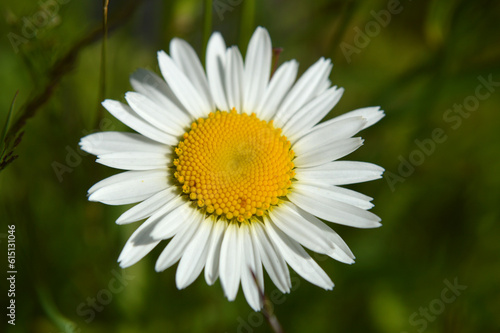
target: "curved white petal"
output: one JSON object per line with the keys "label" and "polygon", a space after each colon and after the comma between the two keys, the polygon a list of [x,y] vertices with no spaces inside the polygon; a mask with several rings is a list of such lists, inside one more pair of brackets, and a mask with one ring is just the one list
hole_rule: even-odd
{"label": "curved white petal", "polygon": [[250,113],[254,112],[263,97],[270,76],[272,57],[272,48],[271,39],[266,29],[261,27],[258,27],[252,36],[249,43],[245,59],[245,70],[244,77],[245,83],[243,99],[243,111]]}
{"label": "curved white petal", "polygon": [[199,225],[198,229],[189,244],[188,244],[180,261],[176,273],[176,285],[178,289],[182,289],[190,285],[200,274],[206,262],[207,256],[207,251],[210,244],[210,238],[212,229],[214,224],[211,219],[203,219]]}
{"label": "curved white petal", "polygon": [[235,45],[227,50],[226,59],[226,70],[225,74],[226,90],[226,94],[229,108],[231,109],[234,107],[240,114],[242,111],[242,97],[244,85],[243,77],[244,73],[243,62],[242,57],[239,50]]}
{"label": "curved white petal", "polygon": [[318,96],[323,93],[328,89],[330,88],[332,83],[331,82],[328,78],[329,77],[325,77],[325,79],[319,85],[316,92],[316,96]]}
{"label": "curved white petal", "polygon": [[183,123],[189,123],[192,121],[189,113],[182,104],[172,90],[164,80],[154,72],[144,69],[138,69],[131,75],[130,80],[131,84],[135,91],[136,91],[147,97],[158,105],[162,107],[173,115],[177,119]]}
{"label": "curved white petal", "polygon": [[299,190],[296,189],[287,195],[289,200],[304,210],[318,217],[331,222],[359,228],[372,228],[380,226],[380,218],[372,213],[354,206],[337,201],[328,197],[322,196],[303,188]]}
{"label": "curved white petal", "polygon": [[176,197],[180,196],[179,195],[179,191],[176,186],[172,186],[162,191],[161,191],[140,203],[131,208],[122,214],[115,222],[120,225],[135,222],[149,217]]}
{"label": "curved white petal", "polygon": [[238,227],[237,223],[230,223],[227,228],[221,245],[219,271],[221,284],[225,294],[229,301],[233,301],[236,297],[240,281],[241,273],[241,265],[240,261],[242,257],[239,237]]}
{"label": "curved white petal", "polygon": [[371,209],[374,205],[370,202],[374,199],[373,198],[352,190],[328,184],[327,183],[299,180],[293,183],[293,189],[296,189],[300,190],[305,187],[313,191],[318,195],[321,195],[344,203],[358,207],[365,210]]}
{"label": "curved white petal", "polygon": [[[270,213],[270,217],[277,227],[290,237],[311,250],[321,254],[325,254],[339,261],[350,264],[354,263],[352,253],[338,235],[330,228],[312,215],[301,209],[292,203],[288,202],[284,202]],[[336,244],[340,243],[341,247]]]}
{"label": "curved white petal", "polygon": [[156,214],[150,218],[158,218],[158,222],[153,229],[151,233],[151,237],[159,240],[171,238],[173,236],[181,229],[183,225],[197,218],[197,216],[201,214],[197,209],[191,206],[191,202],[182,202],[181,204],[175,203],[175,207],[174,207],[166,213],[162,214]]}
{"label": "curved white petal", "polygon": [[285,133],[292,143],[293,142],[304,134],[308,132],[338,103],[343,93],[344,89],[340,88],[332,87],[306,104],[289,119],[283,128],[283,133]]}
{"label": "curved white petal", "polygon": [[256,114],[260,119],[268,121],[272,119],[276,112],[278,107],[294,82],[298,71],[298,61],[292,60],[284,63],[278,68],[272,77],[258,106],[255,110]]}
{"label": "curved white petal", "polygon": [[129,171],[114,175],[103,180],[97,183],[88,190],[89,197],[88,201],[96,201],[111,205],[120,205],[134,203],[144,200],[169,187],[167,180],[168,175],[166,170],[149,170],[147,171]]}
{"label": "curved white petal", "polygon": [[329,75],[332,66],[329,59],[320,58],[317,62],[310,67],[298,80],[285,97],[278,110],[274,119],[277,127],[282,127],[291,116],[304,105],[316,96],[318,87],[322,84],[325,78]]}
{"label": "curved white petal", "polygon": [[261,222],[254,220],[251,225],[252,236],[254,245],[258,249],[260,257],[266,271],[273,282],[282,293],[289,293],[291,286],[291,282],[288,268],[284,259],[275,248],[267,235]]}
{"label": "curved white petal", "polygon": [[132,129],[145,136],[155,141],[169,145],[175,145],[178,141],[175,137],[164,132],[149,123],[142,118],[129,106],[120,102],[107,99],[102,104],[113,116]]}
{"label": "curved white petal", "polygon": [[293,144],[292,148],[296,154],[298,156],[311,151],[321,146],[326,146],[333,142],[351,137],[360,131],[366,123],[365,119],[361,117],[355,117],[333,122],[330,120],[319,126],[315,127],[305,135],[299,139]]}
{"label": "curved white petal", "polygon": [[119,152],[115,153],[110,153],[98,155],[96,162],[114,168],[126,170],[149,170],[165,168],[171,161],[171,155],[163,153],[139,152]]}
{"label": "curved white petal", "polygon": [[227,111],[230,110],[226,96],[225,89],[226,83],[225,85],[226,46],[223,38],[219,32],[214,32],[210,38],[207,45],[206,58],[206,69],[209,86],[216,105],[219,110]]}
{"label": "curved white petal", "polygon": [[136,133],[118,132],[109,131],[111,132],[99,132],[88,135],[82,138],[80,142],[81,149],[94,155],[98,155],[110,153],[125,152],[147,152],[168,154],[171,150],[171,147],[152,140],[142,135]]}
{"label": "curved white petal", "polygon": [[293,269],[306,280],[318,286],[327,290],[331,290],[334,285],[330,278],[328,276],[322,269],[309,255],[300,245],[298,242],[292,239],[279,230],[271,220],[265,217],[264,222],[267,233],[286,261],[291,267]]}
{"label": "curved white petal", "polygon": [[187,246],[193,240],[193,236],[196,231],[200,226],[203,221],[203,217],[202,214],[197,214],[196,218],[191,220],[185,220],[180,230],[170,241],[166,247],[159,256],[155,266],[155,271],[160,272],[166,269],[176,263],[181,257],[184,253]]}
{"label": "curved white petal", "polygon": [[227,222],[220,220],[215,222],[212,233],[209,246],[207,250],[207,258],[204,275],[205,275],[205,279],[208,285],[212,285],[217,279],[219,275],[219,271],[220,251],[222,242],[227,226]]}
{"label": "curved white petal", "polygon": [[322,230],[327,234],[327,238],[334,243],[335,247],[335,252],[333,258],[342,262],[351,263],[351,259],[355,259],[354,255],[350,249],[344,241],[335,231],[330,228],[316,217],[308,212],[293,204],[292,203],[291,207],[294,211],[302,216],[306,220]]}
{"label": "curved white petal", "polygon": [[363,140],[360,138],[346,138],[348,139],[339,140],[332,143],[314,147],[308,151],[301,154],[297,154],[297,156],[293,161],[296,166],[301,168],[317,166],[340,158],[345,156],[356,150],[358,148],[363,144]]}
{"label": "curved white petal", "polygon": [[[259,287],[263,290],[262,265],[258,256],[258,252],[255,252],[253,241],[250,234],[250,229],[246,223],[240,224],[239,233],[239,240],[241,249],[241,281],[242,289],[249,305],[256,311],[260,310],[263,304],[261,294]],[[257,270],[260,266],[260,271]]]}
{"label": "curved white petal", "polygon": [[118,261],[123,269],[124,268],[131,266],[139,261],[151,251],[161,241],[153,240],[150,236],[151,227],[155,224],[151,221],[146,221],[140,226],[136,230],[129,238],[119,256]]}
{"label": "curved white petal", "polygon": [[176,118],[174,114],[170,112],[162,106],[157,104],[142,94],[135,92],[128,92],[124,95],[127,102],[138,115],[153,126],[173,136],[181,136],[185,131],[185,127],[190,125],[190,123],[183,122]]}
{"label": "curved white petal", "polygon": [[163,51],[158,51],[158,59],[161,72],[164,78],[175,94],[190,114],[197,118],[206,116],[210,112],[212,111],[210,103],[199,94],[196,89],[185,74],[180,70],[172,59]]}
{"label": "curved white petal", "polygon": [[[366,119],[366,122],[363,128],[364,129],[376,123],[385,116],[385,112],[379,108],[381,107],[366,107],[351,111],[331,119],[331,121],[338,121],[353,117],[362,117]],[[327,124],[321,124],[318,126],[324,126]]]}
{"label": "curved white petal", "polygon": [[215,104],[212,97],[206,76],[200,61],[194,49],[185,41],[175,37],[170,43],[170,54],[172,58],[177,65],[184,73],[188,78],[196,89],[200,94],[202,98],[206,100],[209,104],[211,109],[215,109]]}
{"label": "curved white petal", "polygon": [[365,182],[381,178],[384,171],[384,169],[372,163],[353,161],[336,161],[325,164],[309,168],[295,168],[296,175],[295,178],[300,181],[308,181],[324,183],[334,185],[342,185]]}

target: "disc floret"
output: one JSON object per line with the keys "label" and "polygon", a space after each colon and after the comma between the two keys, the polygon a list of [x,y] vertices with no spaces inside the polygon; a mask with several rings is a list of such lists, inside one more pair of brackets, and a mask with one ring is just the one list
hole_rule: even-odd
{"label": "disc floret", "polygon": [[207,118],[198,118],[190,127],[174,150],[177,157],[173,162],[175,170],[174,176],[185,195],[208,213],[224,217],[228,220],[235,219],[240,222],[250,219],[254,216],[262,216],[273,206],[278,204],[281,198],[287,195],[294,174],[293,153],[290,141],[281,134],[281,129],[274,127],[272,121],[268,122],[258,119],[255,114],[238,113],[234,108],[231,112],[219,111],[210,113]]}

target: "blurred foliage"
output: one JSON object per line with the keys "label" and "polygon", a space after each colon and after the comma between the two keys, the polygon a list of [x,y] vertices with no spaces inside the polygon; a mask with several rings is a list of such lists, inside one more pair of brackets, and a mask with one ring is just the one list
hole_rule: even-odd
{"label": "blurred foliage", "polygon": [[[294,276],[294,291],[288,295],[277,294],[272,283],[266,279],[267,293],[275,302],[275,312],[286,332],[500,332],[500,283],[500,224],[500,140],[496,132],[499,124],[500,86],[491,86],[490,97],[478,100],[478,106],[464,115],[448,110],[474,100],[482,78],[500,83],[500,3],[496,1],[435,0],[417,1],[284,1],[216,0],[212,2],[212,29],[221,31],[229,45],[245,41],[257,24],[269,29],[275,47],[283,47],[279,62],[297,58],[302,72],[321,56],[330,57],[335,65],[331,77],[333,83],[346,88],[343,98],[328,117],[369,105],[381,105],[387,115],[380,124],[364,131],[365,145],[348,158],[373,162],[387,168],[386,179],[349,187],[374,197],[374,212],[383,218],[384,227],[374,230],[360,230],[334,225],[359,259],[350,267],[320,255],[313,255],[337,285],[328,293]],[[67,68],[48,102],[26,123],[24,138],[15,152],[20,157],[0,173],[0,232],[1,262],[6,263],[6,225],[15,223],[17,240],[16,327],[7,324],[3,314],[2,325],[10,332],[270,332],[266,323],[249,308],[241,292],[232,304],[225,299],[219,282],[209,288],[201,277],[186,290],[178,291],[174,284],[175,267],[159,274],[153,271],[159,248],[137,264],[123,272],[115,262],[125,241],[138,224],[118,227],[113,222],[126,208],[86,202],[86,191],[92,184],[116,171],[94,164],[94,159],[79,150],[78,141],[84,134],[101,130],[127,130],[106,112],[103,122],[98,116],[101,46],[98,40],[79,50],[74,66]],[[102,1],[19,0],[2,2],[0,61],[0,119],[2,128],[17,90],[16,110],[47,87],[50,67],[80,40],[102,23]],[[106,97],[122,100],[125,92],[131,89],[127,78],[136,68],[145,67],[157,71],[156,50],[168,48],[169,40],[175,36],[188,40],[201,55],[204,42],[204,1],[166,1],[144,1],[108,35]],[[456,281],[468,287],[450,303],[440,301],[447,282]],[[110,18],[128,5],[126,1],[109,1]],[[430,145],[435,129],[442,129],[446,139]],[[65,165],[64,173],[54,171],[54,165]],[[402,170],[413,159],[413,171]],[[107,304],[91,304],[96,297]],[[357,50],[346,54],[346,45]],[[428,319],[421,312],[430,307]],[[8,289],[3,278],[1,293]],[[416,142],[427,142],[426,149]]]}

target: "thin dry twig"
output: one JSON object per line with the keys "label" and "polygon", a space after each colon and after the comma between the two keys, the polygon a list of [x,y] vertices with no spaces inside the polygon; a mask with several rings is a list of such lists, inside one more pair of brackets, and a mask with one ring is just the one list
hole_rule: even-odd
{"label": "thin dry twig", "polygon": [[273,310],[272,303],[269,299],[265,294],[262,289],[253,270],[250,269],[253,279],[256,284],[259,291],[260,296],[263,303],[262,313],[272,330],[276,333],[284,333],[280,323]]}
{"label": "thin dry twig", "polygon": [[[23,129],[27,121],[36,115],[40,108],[48,102],[62,78],[72,70],[81,51],[86,47],[99,40],[103,37],[103,28],[100,26],[93,29],[71,47],[68,52],[56,61],[49,71],[47,84],[38,92],[32,92],[33,97],[23,106],[19,112],[19,116],[8,130],[5,139],[5,149],[0,157],[0,171],[13,162],[16,157],[13,153],[15,149],[21,141],[24,133]],[[109,26],[111,30],[125,23],[130,16],[134,13],[136,9],[142,2],[142,0],[130,1],[126,7],[120,12],[112,17]]]}

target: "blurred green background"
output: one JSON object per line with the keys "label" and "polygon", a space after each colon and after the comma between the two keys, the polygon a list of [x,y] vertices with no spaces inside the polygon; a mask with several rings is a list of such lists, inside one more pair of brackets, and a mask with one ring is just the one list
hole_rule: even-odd
{"label": "blurred green background", "polygon": [[[382,217],[383,228],[365,231],[336,225],[332,226],[346,240],[358,259],[351,267],[319,255],[312,255],[337,284],[329,293],[293,275],[294,291],[283,297],[266,278],[266,293],[274,299],[274,310],[286,332],[500,332],[500,264],[500,165],[498,128],[500,124],[500,3],[496,1],[390,1],[217,0],[211,3],[212,30],[222,31],[228,45],[239,44],[243,51],[251,33],[258,24],[269,29],[274,46],[284,48],[279,61],[298,59],[301,73],[321,56],[332,58],[334,65],[331,82],[346,89],[343,97],[328,118],[364,106],[381,105],[387,116],[377,125],[362,132],[366,144],[347,159],[373,162],[387,169],[385,179],[349,187],[375,197],[373,212]],[[10,0],[2,2],[0,60],[0,122],[5,120],[14,95],[19,90],[15,108],[19,116],[27,102],[49,88],[53,94],[26,124],[24,137],[14,153],[20,156],[0,173],[0,249],[2,264],[2,310],[7,306],[7,225],[15,224],[17,241],[16,326],[10,326],[3,311],[1,325],[11,332],[270,332],[260,313],[253,313],[240,291],[235,303],[226,301],[219,282],[209,288],[202,277],[184,291],[175,289],[175,267],[159,274],[153,270],[160,247],[136,265],[123,271],[115,263],[124,243],[138,224],[118,226],[113,222],[126,208],[87,202],[86,191],[93,183],[117,172],[95,163],[93,156],[84,156],[77,146],[81,136],[99,130],[128,130],[107,113],[99,111],[101,47],[100,38],[77,50],[57,75],[50,69],[84,37],[102,24],[102,1]],[[125,92],[131,89],[127,77],[141,66],[158,72],[156,50],[167,49],[172,36],[184,38],[201,54],[204,45],[206,3],[200,1],[109,1],[110,30],[107,46],[105,97],[122,100]],[[459,285],[454,295],[448,285]]]}

